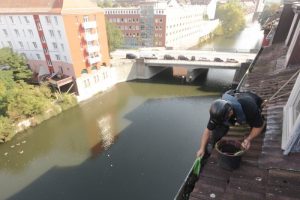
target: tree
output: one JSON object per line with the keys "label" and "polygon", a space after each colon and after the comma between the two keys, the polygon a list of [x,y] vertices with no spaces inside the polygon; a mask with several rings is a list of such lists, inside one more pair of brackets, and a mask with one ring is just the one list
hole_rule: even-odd
{"label": "tree", "polygon": [[0,66],[3,65],[8,65],[13,73],[14,80],[26,80],[32,77],[32,72],[28,67],[26,63],[26,59],[22,56],[14,52],[9,48],[4,48],[0,49]]}
{"label": "tree", "polygon": [[124,41],[123,33],[122,32],[115,24],[111,23],[106,20],[106,27],[108,39],[108,43],[110,52],[115,50],[115,49],[119,48],[123,45]]}
{"label": "tree", "polygon": [[9,70],[5,71],[1,71],[0,76],[0,116],[3,115],[3,116],[6,115],[7,107],[9,102],[8,101],[9,96],[11,92],[15,86],[15,83],[13,79],[13,75],[12,71],[8,71]]}
{"label": "tree", "polygon": [[98,0],[97,3],[98,7],[106,8],[105,7],[107,8],[110,7],[113,7],[113,4],[111,0]]}
{"label": "tree", "polygon": [[49,99],[50,93],[51,93],[49,88],[42,88],[46,86],[39,87],[27,84],[25,82],[21,81],[16,86],[18,87],[13,88],[13,89],[8,97],[7,114],[9,118],[15,121],[22,119],[24,119],[38,115],[42,114],[44,112],[48,109],[50,108],[52,103],[50,97]]}
{"label": "tree", "polygon": [[220,4],[217,6],[217,10],[216,12],[217,16],[221,22],[221,24],[224,34],[229,37],[236,33],[245,27],[245,21],[244,12],[242,7],[239,2],[233,0],[228,2],[224,4]]}
{"label": "tree", "polygon": [[270,17],[276,14],[276,13],[279,9],[280,8],[280,4],[271,4],[269,5],[265,5],[265,6],[262,13],[260,15],[258,19],[259,23],[262,25],[266,24],[265,23],[268,19]]}

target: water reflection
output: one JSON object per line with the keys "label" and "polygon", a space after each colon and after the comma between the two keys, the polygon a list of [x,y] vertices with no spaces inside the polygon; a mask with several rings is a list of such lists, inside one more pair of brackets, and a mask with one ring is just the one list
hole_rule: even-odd
{"label": "water reflection", "polygon": [[105,116],[98,120],[99,132],[101,143],[103,147],[105,150],[113,144],[115,134],[113,132],[113,127],[111,126],[112,118],[109,116]]}
{"label": "water reflection", "polygon": [[198,49],[219,50],[224,51],[234,49],[232,50],[245,51],[247,52],[250,49],[258,49],[260,48],[263,37],[263,31],[262,31],[259,23],[257,22],[253,22],[255,23],[248,24],[245,29],[233,36],[229,38],[227,37],[218,37],[214,39],[210,42],[201,46],[202,47],[198,47]]}

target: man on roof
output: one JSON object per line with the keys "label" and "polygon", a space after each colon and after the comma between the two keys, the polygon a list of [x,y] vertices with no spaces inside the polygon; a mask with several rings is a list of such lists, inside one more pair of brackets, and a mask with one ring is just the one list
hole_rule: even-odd
{"label": "man on roof", "polygon": [[201,157],[206,160],[210,155],[215,145],[221,138],[227,134],[229,127],[238,124],[242,125],[247,124],[252,128],[249,134],[242,143],[242,147],[246,150],[250,148],[252,140],[259,135],[260,135],[264,128],[264,122],[263,118],[261,114],[261,109],[262,99],[258,96],[251,92],[235,93],[232,91],[227,91],[222,97],[222,99],[218,99],[214,101],[211,105],[209,112],[210,114],[210,118],[201,138],[200,147],[197,153],[197,157]]}

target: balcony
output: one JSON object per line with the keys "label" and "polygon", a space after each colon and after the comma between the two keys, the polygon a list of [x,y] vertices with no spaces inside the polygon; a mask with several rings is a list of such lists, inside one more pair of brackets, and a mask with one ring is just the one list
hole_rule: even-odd
{"label": "balcony", "polygon": [[48,79],[49,83],[56,87],[58,87],[58,88],[69,83],[73,82],[73,78],[70,76],[58,74],[55,74],[55,75],[49,78]]}
{"label": "balcony", "polygon": [[86,49],[88,53],[90,53],[99,52],[100,48],[98,45],[87,45]]}
{"label": "balcony", "polygon": [[98,40],[98,34],[94,34],[86,33],[85,36],[85,40],[87,41],[91,41]]}
{"label": "balcony", "polygon": [[83,22],[83,24],[82,25],[84,29],[89,29],[98,27],[97,26],[97,25],[96,21],[91,21],[87,22]]}
{"label": "balcony", "polygon": [[95,57],[89,57],[88,60],[89,64],[91,64],[91,65],[101,61],[101,57],[99,56]]}

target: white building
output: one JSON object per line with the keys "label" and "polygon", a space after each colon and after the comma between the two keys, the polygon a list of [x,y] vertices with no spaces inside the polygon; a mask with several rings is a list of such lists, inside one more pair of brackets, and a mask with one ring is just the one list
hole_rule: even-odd
{"label": "white building", "polygon": [[100,73],[105,66],[109,64],[109,57],[104,15],[103,10],[98,7],[95,3],[88,0],[33,0],[29,2],[22,0],[0,0],[0,48],[9,47],[27,58],[28,63],[36,76],[37,80],[48,74],[50,79],[50,83],[59,89],[63,86],[68,85],[80,96],[90,96],[100,90],[100,80],[104,75]]}
{"label": "white building", "polygon": [[218,20],[213,20],[216,8],[216,4],[202,5],[181,5],[175,0],[171,0],[167,2],[163,1],[147,2],[141,3],[139,7],[105,8],[105,16],[111,23],[115,23],[122,31],[124,35],[126,47],[136,47],[140,46],[145,47],[162,47],[187,48],[196,44],[201,37],[205,37],[216,28],[218,24]]}

